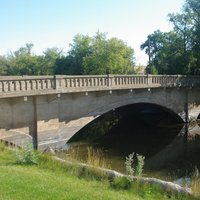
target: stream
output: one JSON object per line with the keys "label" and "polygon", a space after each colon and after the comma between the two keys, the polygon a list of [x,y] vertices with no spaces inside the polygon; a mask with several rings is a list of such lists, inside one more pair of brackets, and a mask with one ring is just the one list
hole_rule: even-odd
{"label": "stream", "polygon": [[114,110],[104,116],[100,117],[77,133],[65,146],[64,150],[58,154],[61,158],[65,157],[83,162],[88,162],[88,155],[98,158],[101,165],[107,168],[115,170],[119,172],[126,173],[125,161],[127,156],[133,152],[145,156],[145,162],[143,176],[159,178],[168,181],[177,181],[177,183],[183,182],[183,176],[185,184],[190,184],[190,178],[195,168],[200,169],[200,161],[199,157],[200,153],[200,127],[198,122],[193,122],[187,125],[179,121],[176,117],[161,109],[154,106],[141,104],[136,106],[126,107],[120,110]]}

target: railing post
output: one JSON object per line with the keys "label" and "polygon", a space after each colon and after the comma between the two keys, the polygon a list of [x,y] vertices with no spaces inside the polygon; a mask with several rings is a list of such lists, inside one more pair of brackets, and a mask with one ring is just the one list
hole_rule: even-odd
{"label": "railing post", "polygon": [[53,89],[57,89],[57,84],[56,75],[54,75],[53,78],[54,81],[53,82],[54,86],[53,84]]}
{"label": "railing post", "polygon": [[107,76],[107,87],[110,87],[110,78],[108,73]]}

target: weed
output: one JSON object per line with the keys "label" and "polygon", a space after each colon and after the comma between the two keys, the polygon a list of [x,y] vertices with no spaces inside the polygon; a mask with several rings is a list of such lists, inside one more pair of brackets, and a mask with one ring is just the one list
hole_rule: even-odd
{"label": "weed", "polygon": [[141,176],[143,171],[144,165],[144,161],[145,157],[141,155],[137,154],[136,153],[137,160],[137,164],[135,172],[135,175],[140,176]]}
{"label": "weed", "polygon": [[134,159],[133,160],[134,155],[134,151],[133,153],[128,155],[126,158],[125,164],[126,170],[129,175],[134,175],[134,169],[133,165]]}
{"label": "weed", "polygon": [[105,167],[105,160],[103,158],[103,150],[101,149],[96,149],[95,151],[95,149],[91,147],[87,147],[87,158],[86,163],[93,166],[98,167]]}
{"label": "weed", "polygon": [[115,189],[127,190],[131,188],[132,183],[131,180],[130,180],[125,177],[115,177],[111,183],[110,181],[110,186]]}
{"label": "weed", "polygon": [[15,152],[16,162],[18,164],[38,164],[38,155],[34,150],[32,145],[31,144],[27,144],[29,145],[26,145],[24,149],[20,150],[17,147]]}
{"label": "weed", "polygon": [[125,164],[126,170],[129,175],[132,175],[141,176],[143,171],[144,165],[144,161],[145,157],[136,153],[136,155],[133,151],[133,153],[128,155],[126,158]]}
{"label": "weed", "polygon": [[199,171],[197,167],[195,167],[192,177],[192,190],[193,192],[196,196],[200,196],[200,176]]}

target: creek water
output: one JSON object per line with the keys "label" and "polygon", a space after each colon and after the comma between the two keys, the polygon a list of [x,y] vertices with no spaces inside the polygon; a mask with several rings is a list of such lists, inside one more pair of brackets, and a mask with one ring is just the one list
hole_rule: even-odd
{"label": "creek water", "polygon": [[104,166],[123,173],[126,173],[125,162],[125,158],[130,154],[134,152],[139,154],[145,156],[144,176],[160,178],[164,180],[173,181],[181,177],[189,177],[192,173],[195,167],[200,168],[200,162],[199,155],[200,151],[200,128],[197,122],[185,125],[174,115],[156,106],[141,104],[139,105],[129,106],[112,111],[106,115],[99,118],[89,125],[87,126],[71,139],[67,144],[64,152],[66,156],[86,163],[88,155],[88,150],[95,152],[93,156],[100,156],[104,163]]}

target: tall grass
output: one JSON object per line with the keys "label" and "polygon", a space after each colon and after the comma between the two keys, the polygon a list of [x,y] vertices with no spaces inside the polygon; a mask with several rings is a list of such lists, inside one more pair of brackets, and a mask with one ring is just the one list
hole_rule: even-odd
{"label": "tall grass", "polygon": [[195,196],[198,196],[200,199],[200,176],[199,171],[197,167],[195,167],[192,178],[192,187],[191,185],[192,189],[192,190]]}
{"label": "tall grass", "polygon": [[94,149],[94,148],[90,146],[91,147],[87,147],[87,158],[86,163],[93,166],[98,167],[106,167],[104,156],[103,150],[101,149]]}
{"label": "tall grass", "polygon": [[75,147],[71,148],[67,151],[67,156],[64,158],[68,159],[72,159],[76,161],[79,161],[92,166],[96,167],[100,167],[109,168],[109,166],[106,162],[104,155],[104,153],[103,149],[99,148],[93,148],[92,146],[88,146],[86,155],[82,156],[79,147]]}

